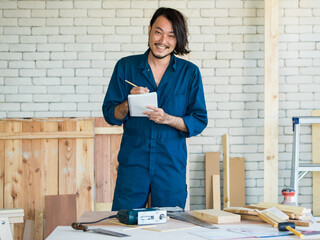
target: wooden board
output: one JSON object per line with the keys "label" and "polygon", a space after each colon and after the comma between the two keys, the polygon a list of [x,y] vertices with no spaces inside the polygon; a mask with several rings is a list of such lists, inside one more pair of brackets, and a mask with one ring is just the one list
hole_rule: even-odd
{"label": "wooden board", "polygon": [[214,209],[221,210],[221,202],[220,185],[220,176],[219,174],[215,174],[213,175],[212,176],[212,194],[213,204],[212,208]]}
{"label": "wooden board", "polygon": [[228,135],[226,134],[224,135],[223,136],[223,178],[223,204],[224,208],[229,207],[230,207],[230,175],[229,156],[229,146]]}
{"label": "wooden board", "polygon": [[241,219],[240,215],[235,214],[219,210],[213,209],[207,209],[205,210],[194,210],[193,213],[194,216],[204,221],[210,222],[218,224],[227,223],[236,223],[241,221]]}
{"label": "wooden board", "polygon": [[77,221],[77,219],[76,194],[70,194],[68,195],[55,195],[45,196],[45,211],[46,215],[45,217],[46,221],[45,228],[45,237],[47,237],[56,227],[60,225],[70,226],[73,222]]}
{"label": "wooden board", "polygon": [[104,118],[95,118],[95,129],[98,129],[100,131],[95,131],[96,135],[95,140],[95,181],[96,191],[95,195],[97,203],[111,203],[113,199],[116,178],[117,174],[118,164],[117,158],[120,147],[122,136],[122,131],[118,130],[113,132],[113,129],[118,129],[123,127],[115,127],[110,125],[105,122]]}
{"label": "wooden board", "polygon": [[[320,164],[320,124],[312,124],[312,163],[316,164]],[[316,216],[320,216],[320,203],[319,205],[320,199],[320,172],[318,172],[314,171],[313,173],[312,171],[313,191],[313,215]],[[320,110],[315,110],[313,111],[312,112],[312,116],[320,116]]]}
{"label": "wooden board", "polygon": [[[4,140],[0,140],[0,208],[4,208],[4,182],[5,164],[5,142]],[[5,125],[3,121],[0,121],[0,135],[5,133]]]}
{"label": "wooden board", "polygon": [[241,207],[245,206],[245,162],[244,158],[230,158],[229,166],[230,170],[230,206],[233,207]]}
{"label": "wooden board", "polygon": [[279,0],[271,0],[267,1],[264,1],[265,5],[265,21],[264,34],[265,38],[264,71],[265,78],[264,83],[264,135],[264,201],[276,203],[278,202],[278,67],[279,69],[278,56],[279,20]]}
{"label": "wooden board", "polygon": [[[220,181],[220,169],[219,152],[206,152],[205,155],[205,182],[206,202],[206,209],[212,209],[213,207],[213,193],[212,191],[214,186],[212,184],[212,175],[218,175],[219,177],[219,181]],[[219,182],[219,186],[220,186],[220,182]]]}

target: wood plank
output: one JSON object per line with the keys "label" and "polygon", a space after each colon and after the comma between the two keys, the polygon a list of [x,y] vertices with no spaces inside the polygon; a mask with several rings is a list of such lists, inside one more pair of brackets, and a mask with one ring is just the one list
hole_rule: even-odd
{"label": "wood plank", "polygon": [[[76,139],[72,138],[68,139],[66,138],[64,139],[59,139],[59,177],[58,175],[59,181],[59,191],[58,189],[59,194],[72,194],[76,193]],[[58,123],[58,127],[59,131],[72,131],[72,132],[76,131],[76,121],[72,119],[65,119]]]}
{"label": "wood plank", "polygon": [[119,134],[123,134],[123,127],[96,127],[95,130],[95,134],[98,135],[102,135]]}
{"label": "wood plank", "polygon": [[[5,164],[5,142],[4,140],[0,140],[0,208],[4,208],[4,184]],[[4,134],[5,130],[5,125],[4,121],[0,121],[0,135]]]}
{"label": "wood plank", "polygon": [[[111,150],[110,146],[111,136],[109,135],[96,135],[95,140],[95,183],[96,189],[95,194],[96,203],[110,203],[112,200],[111,196],[114,189],[111,189],[111,177],[110,173],[111,161]],[[105,125],[105,120],[102,118],[95,118],[95,128]]]}
{"label": "wood plank", "polygon": [[46,223],[45,226],[45,237],[47,238],[54,229],[58,226],[70,226],[73,222],[77,221],[77,213],[76,194],[70,194],[68,195],[55,195],[45,196],[45,219]]}
{"label": "wood plank", "polygon": [[[312,163],[316,164],[320,164],[320,124],[312,124]],[[314,171],[313,173],[312,171],[313,192],[313,215],[316,216],[320,216],[320,204],[318,204],[320,201],[320,172],[318,172]],[[320,116],[320,110],[315,110],[313,111],[312,112],[312,116]]]}
{"label": "wood plank", "polygon": [[229,143],[228,136],[226,133],[223,137],[222,142],[223,140],[223,193],[224,191],[223,198],[223,204],[224,208],[229,207],[230,207],[230,175],[229,156]]}
{"label": "wood plank", "polygon": [[241,221],[241,219],[240,215],[235,214],[228,212],[223,211],[221,210],[211,209],[208,209],[204,210],[194,210],[193,213],[194,217],[196,217],[204,221],[210,222],[218,224],[227,223],[236,223]]}
{"label": "wood plank", "polygon": [[213,206],[212,208],[214,209],[221,210],[221,202],[220,185],[220,176],[219,174],[215,174],[213,175],[212,176],[212,190]]}
{"label": "wood plank", "polygon": [[265,35],[265,47],[264,70],[265,78],[264,83],[265,87],[264,92],[264,160],[264,201],[278,203],[278,67],[279,69],[278,56],[279,20],[279,0],[271,0],[269,1],[264,1],[265,5]]}
{"label": "wood plank", "polygon": [[37,208],[39,209],[35,209],[35,217],[34,232],[35,232],[34,236],[34,240],[42,240],[44,235],[43,228],[43,208]]}
{"label": "wood plank", "polygon": [[[94,139],[76,139],[76,191],[78,199],[77,200],[77,214],[82,215],[86,211],[93,211],[94,207]],[[76,123],[76,130],[81,132],[82,131],[90,131],[94,132],[94,118],[84,120],[78,120]]]}
{"label": "wood plank", "polygon": [[238,158],[230,158],[230,163],[229,161],[230,169],[230,206],[233,207],[241,207],[245,206],[245,162],[244,158],[240,158],[236,157]]}
{"label": "wood plank", "polygon": [[220,167],[219,152],[206,152],[205,155],[205,184],[206,204],[206,209],[212,209],[213,207],[213,192],[212,177],[214,175],[218,175],[219,177],[219,183],[220,181]]}
{"label": "wood plank", "polygon": [[7,140],[32,139],[51,139],[70,138],[94,138],[94,133],[92,132],[86,131],[78,132],[66,131],[62,131],[58,132],[45,132],[47,133],[41,132],[33,132],[13,133],[7,133],[1,134],[0,139],[1,140]]}
{"label": "wood plank", "polygon": [[117,177],[118,167],[119,164],[117,159],[120,147],[122,136],[123,135],[111,135],[111,145],[110,150],[111,148],[110,157],[111,164],[110,169],[110,186],[112,190],[111,194],[110,192],[110,197],[111,201],[112,201],[114,193],[113,190],[115,189],[116,181]]}
{"label": "wood plank", "polygon": [[[23,208],[25,200],[24,190],[26,182],[23,178],[23,174],[22,153],[23,152],[21,140],[5,140],[5,166],[4,191],[4,208]],[[22,132],[22,121],[5,121],[5,133],[18,133]],[[21,239],[23,232],[23,224],[14,224],[14,239],[16,240]]]}

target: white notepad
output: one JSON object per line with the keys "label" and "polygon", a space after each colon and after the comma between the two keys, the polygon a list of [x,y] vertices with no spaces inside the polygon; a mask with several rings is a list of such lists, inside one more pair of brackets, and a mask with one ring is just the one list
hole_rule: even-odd
{"label": "white notepad", "polygon": [[144,114],[142,114],[142,112],[147,111],[152,111],[149,109],[145,107],[148,106],[148,105],[158,107],[157,100],[157,94],[156,92],[152,92],[152,93],[128,95],[128,100],[130,116],[135,117],[146,117],[146,115]]}

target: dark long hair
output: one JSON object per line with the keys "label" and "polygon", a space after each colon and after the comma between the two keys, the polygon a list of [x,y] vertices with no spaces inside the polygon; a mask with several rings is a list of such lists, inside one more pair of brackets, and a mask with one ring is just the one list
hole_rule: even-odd
{"label": "dark long hair", "polygon": [[177,41],[176,46],[173,52],[174,54],[179,55],[184,55],[190,53],[190,51],[188,48],[188,32],[187,23],[186,19],[183,14],[176,10],[171,8],[166,8],[162,7],[158,9],[157,9],[152,18],[150,22],[151,29],[154,23],[159,16],[163,16],[169,20],[172,24],[173,30]]}

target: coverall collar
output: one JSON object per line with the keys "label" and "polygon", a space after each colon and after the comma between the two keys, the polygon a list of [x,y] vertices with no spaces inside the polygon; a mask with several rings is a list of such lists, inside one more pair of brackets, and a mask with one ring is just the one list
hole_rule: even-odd
{"label": "coverall collar", "polygon": [[[143,61],[140,62],[139,67],[140,68],[141,68],[143,73],[154,88],[155,91],[157,88],[152,73],[150,65],[148,63],[148,56],[150,49],[148,49],[143,55]],[[171,54],[171,57],[170,62],[166,70],[166,73],[169,69],[170,74],[171,72],[176,70],[176,56],[173,54]],[[165,84],[161,82],[166,82],[167,77],[166,79],[165,74],[158,87],[163,84]]]}

